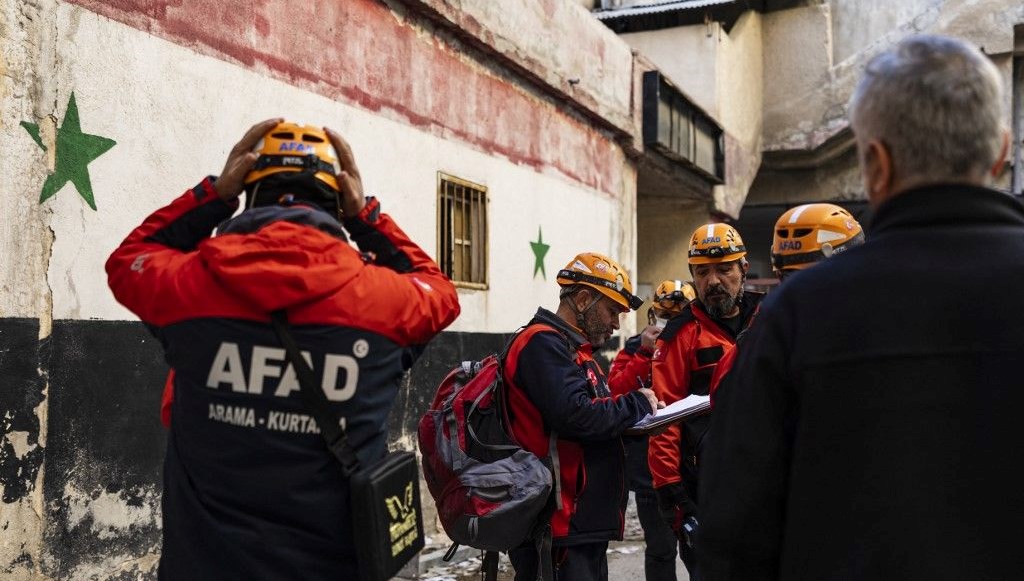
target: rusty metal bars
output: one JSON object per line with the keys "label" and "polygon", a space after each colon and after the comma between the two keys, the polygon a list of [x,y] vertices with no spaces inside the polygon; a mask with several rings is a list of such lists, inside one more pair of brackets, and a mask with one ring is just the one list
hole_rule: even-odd
{"label": "rusty metal bars", "polygon": [[443,271],[460,287],[480,289],[488,289],[487,272],[488,240],[487,187],[439,172],[438,179],[438,262]]}

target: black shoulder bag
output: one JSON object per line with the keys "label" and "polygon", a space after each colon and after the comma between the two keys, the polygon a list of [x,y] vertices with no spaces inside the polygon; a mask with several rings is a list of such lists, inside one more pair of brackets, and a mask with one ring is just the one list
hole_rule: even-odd
{"label": "black shoulder bag", "polygon": [[425,546],[420,502],[418,469],[414,452],[405,451],[391,452],[368,468],[362,468],[355,451],[349,443],[345,429],[330,407],[323,391],[317,384],[311,368],[303,357],[289,329],[286,313],[282,310],[272,313],[273,327],[285,349],[299,381],[301,395],[311,410],[329,450],[340,463],[344,475],[349,481],[353,529],[360,581],[385,581],[391,578]]}

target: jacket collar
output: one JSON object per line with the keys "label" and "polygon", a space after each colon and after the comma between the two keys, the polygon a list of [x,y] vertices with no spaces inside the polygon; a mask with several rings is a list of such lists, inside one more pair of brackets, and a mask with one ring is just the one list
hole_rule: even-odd
{"label": "jacket collar", "polygon": [[[740,312],[737,316],[741,322],[740,331],[746,328],[749,324],[750,320],[758,308],[759,304],[764,297],[764,293],[753,291],[744,291],[740,303]],[[689,305],[696,318],[704,320],[708,322],[712,322],[730,335],[735,335],[729,325],[720,319],[713,318],[705,309],[704,305],[698,299],[691,302]]]}
{"label": "jacket collar", "polygon": [[340,223],[332,216],[321,208],[306,204],[295,204],[290,206],[274,205],[262,206],[248,209],[237,216],[222,223],[218,228],[218,235],[229,234],[249,234],[257,231],[269,224],[284,221],[315,228],[343,241],[348,241]]}
{"label": "jacket collar", "polygon": [[868,242],[873,237],[895,229],[961,223],[986,223],[1024,225],[1024,205],[1008,194],[988,188],[959,184],[922,186],[899,194],[884,202],[875,212],[868,229]]}
{"label": "jacket collar", "polygon": [[541,323],[553,327],[565,336],[569,341],[574,349],[577,350],[584,346],[589,346],[589,341],[573,326],[567,323],[555,313],[541,307],[537,311],[531,323]]}

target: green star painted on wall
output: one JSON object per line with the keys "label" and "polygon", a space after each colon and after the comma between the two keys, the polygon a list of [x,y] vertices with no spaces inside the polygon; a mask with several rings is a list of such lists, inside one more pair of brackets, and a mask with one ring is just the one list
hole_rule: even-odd
{"label": "green star painted on wall", "polygon": [[546,275],[544,263],[544,259],[550,247],[550,246],[543,242],[541,227],[539,225],[538,230],[538,240],[535,242],[531,241],[530,244],[535,257],[535,261],[533,277],[535,278],[538,271],[542,274],[542,278],[546,279]]}
{"label": "green star painted on wall", "polygon": [[[46,179],[40,195],[40,204],[55,195],[63,186],[70,182],[74,185],[80,195],[93,210],[97,210],[87,165],[116,145],[115,141],[105,137],[83,133],[81,129],[79,115],[74,93],[72,92],[66,110],[63,122],[56,130],[54,171]],[[38,124],[22,121],[21,125],[44,151],[48,150],[40,135],[40,130]]]}

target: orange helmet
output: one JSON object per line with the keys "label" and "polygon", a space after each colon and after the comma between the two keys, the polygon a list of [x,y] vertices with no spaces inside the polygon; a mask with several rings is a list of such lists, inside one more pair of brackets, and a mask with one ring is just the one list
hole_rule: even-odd
{"label": "orange helmet", "polygon": [[627,273],[618,263],[603,255],[596,253],[583,253],[578,255],[564,268],[558,272],[556,279],[559,285],[563,287],[570,287],[576,285],[584,285],[594,288],[626,309],[636,310],[643,304],[643,300],[632,294],[633,288]]}
{"label": "orange helmet", "polygon": [[736,261],[746,256],[746,250],[742,239],[737,231],[730,225],[723,223],[712,223],[698,227],[692,235],[688,253],[688,261],[689,265],[706,264],[712,264]]}
{"label": "orange helmet", "polygon": [[863,229],[848,211],[837,205],[826,203],[813,203],[794,207],[783,213],[776,223],[773,238],[771,257],[772,266],[776,273],[791,270],[801,270],[864,241]]}
{"label": "orange helmet", "polygon": [[687,304],[696,299],[696,293],[692,283],[678,280],[665,280],[656,288],[652,299],[653,307],[669,313],[673,316],[680,313]]}
{"label": "orange helmet", "polygon": [[317,127],[286,122],[282,122],[273,127],[257,144],[253,150],[260,155],[253,168],[246,176],[244,182],[247,186],[268,176],[281,173],[312,172],[315,178],[335,192],[339,191],[336,175],[341,172],[338,156],[325,131]]}

